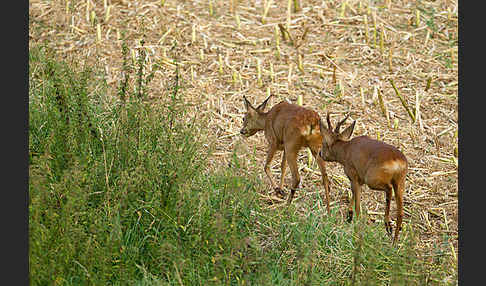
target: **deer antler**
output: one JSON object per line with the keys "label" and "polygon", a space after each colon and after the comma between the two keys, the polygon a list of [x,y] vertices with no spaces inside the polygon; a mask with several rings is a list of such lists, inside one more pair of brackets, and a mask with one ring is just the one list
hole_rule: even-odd
{"label": "deer antler", "polygon": [[338,133],[337,134],[340,132],[340,128],[342,124],[346,121],[350,114],[348,113],[344,119],[339,122],[336,126],[335,131],[334,129],[334,133]]}
{"label": "deer antler", "polygon": [[264,110],[268,101],[272,96],[272,94],[271,94],[255,109],[262,111]]}
{"label": "deer antler", "polygon": [[332,128],[330,120],[330,115],[328,111],[326,119],[327,120],[328,128],[331,132],[332,130]]}

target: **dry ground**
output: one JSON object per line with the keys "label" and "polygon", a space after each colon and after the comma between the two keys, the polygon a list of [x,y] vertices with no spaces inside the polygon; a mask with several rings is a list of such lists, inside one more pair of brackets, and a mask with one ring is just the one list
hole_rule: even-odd
{"label": "dry ground", "polygon": [[[453,263],[457,263],[458,213],[458,163],[457,159],[458,79],[457,53],[458,45],[458,3],[450,0],[424,1],[399,0],[395,1],[301,1],[300,11],[288,10],[288,2],[264,0],[137,1],[115,0],[99,1],[29,0],[29,46],[45,42],[58,52],[58,57],[84,64],[94,64],[104,69],[109,86],[107,97],[115,100],[119,82],[122,77],[122,36],[135,59],[142,48],[147,52],[148,69],[156,74],[150,85],[150,94],[155,103],[162,103],[175,73],[174,59],[179,63],[185,101],[194,104],[190,111],[208,122],[210,142],[214,142],[215,151],[210,159],[211,166],[217,168],[228,164],[234,151],[243,164],[260,171],[262,180],[268,183],[262,170],[266,152],[266,143],[262,133],[245,140],[238,135],[244,110],[242,95],[259,104],[270,92],[273,96],[270,106],[284,99],[295,102],[299,96],[303,96],[303,104],[316,110],[323,116],[330,110],[335,121],[348,111],[357,123],[354,134],[377,137],[400,148],[409,159],[405,204],[405,224],[412,224],[419,233],[423,250],[431,250],[440,243],[448,243]],[[294,201],[302,211],[325,210],[316,200],[318,191],[322,191],[317,164],[307,165],[307,152],[301,150],[300,163],[303,187]],[[339,209],[344,216],[349,187],[349,182],[339,165],[329,162],[332,207]],[[362,198],[362,206],[370,215],[371,220],[382,221],[384,209],[384,193],[365,189]],[[412,111],[419,109],[417,120],[413,122],[388,80],[392,80]],[[284,40],[277,24],[287,27],[293,42]],[[274,177],[279,178],[280,156],[276,156],[273,167]],[[262,203],[268,203],[269,183],[262,191]],[[381,92],[386,110],[381,111],[377,92]],[[266,18],[262,17],[267,6]],[[395,206],[392,202],[393,219]]]}

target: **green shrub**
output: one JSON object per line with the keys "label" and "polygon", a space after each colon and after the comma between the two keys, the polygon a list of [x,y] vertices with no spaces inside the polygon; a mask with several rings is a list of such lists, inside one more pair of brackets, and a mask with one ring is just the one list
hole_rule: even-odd
{"label": "green shrub", "polygon": [[[330,217],[312,205],[303,206],[309,211],[303,214],[293,203],[290,207],[265,208],[258,196],[264,187],[253,172],[241,167],[235,154],[229,167],[209,168],[207,160],[208,151],[203,148],[204,127],[187,114],[178,77],[167,92],[166,104],[149,105],[145,102],[144,69],[131,68],[125,63],[127,71],[139,71],[136,92],[131,91],[127,80],[121,83],[117,101],[106,97],[107,88],[102,76],[89,68],[56,61],[51,51],[41,46],[30,51],[29,120],[29,259],[30,280],[33,285],[323,285],[455,285],[458,271],[449,266],[443,245],[432,256],[434,263],[428,262],[416,247],[417,238],[412,228],[406,227],[401,234],[400,247],[393,247],[381,224],[365,224],[363,220],[346,224],[334,209]],[[256,165],[254,171],[262,171]]]}

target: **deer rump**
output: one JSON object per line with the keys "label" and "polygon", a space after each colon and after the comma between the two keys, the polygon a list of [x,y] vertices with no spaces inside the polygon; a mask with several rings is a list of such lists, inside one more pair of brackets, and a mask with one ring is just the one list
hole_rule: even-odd
{"label": "deer rump", "polygon": [[[401,180],[402,172],[407,170],[407,158],[395,147],[386,143],[372,139],[367,136],[354,137],[350,142],[352,147],[357,152],[349,152],[346,161],[351,162],[355,167],[351,169],[359,174],[346,174],[349,176],[357,175],[360,184],[367,184],[371,189],[378,190],[388,190],[392,185],[382,185],[382,182],[389,182],[394,184]],[[350,172],[349,168],[345,168],[345,172]]]}

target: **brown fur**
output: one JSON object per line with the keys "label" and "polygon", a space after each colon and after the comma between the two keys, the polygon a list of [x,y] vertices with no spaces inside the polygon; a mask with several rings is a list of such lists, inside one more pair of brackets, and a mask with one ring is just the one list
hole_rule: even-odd
{"label": "brown fur", "polygon": [[[301,106],[283,101],[273,107],[267,112],[263,111],[270,96],[258,108],[253,108],[249,102],[244,98],[247,111],[244,120],[243,126],[240,133],[248,137],[259,131],[263,130],[269,146],[264,170],[273,188],[278,192],[282,191],[287,162],[291,171],[292,177],[291,192],[287,203],[290,204],[293,198],[295,191],[300,186],[300,177],[297,164],[297,156],[300,149],[307,147],[310,149],[320,168],[322,179],[326,194],[326,200],[328,212],[330,214],[329,197],[329,184],[324,161],[317,155],[321,148],[322,140],[319,127],[320,117],[315,111]],[[277,150],[283,150],[281,166],[281,178],[280,185],[277,187],[272,178],[270,171],[270,165]]]}
{"label": "brown fur", "polygon": [[[344,170],[351,182],[353,197],[349,206],[349,221],[352,221],[353,211],[353,201],[355,205],[356,216],[358,217],[360,212],[360,199],[361,187],[364,183],[370,188],[376,190],[382,190],[386,192],[385,226],[388,232],[391,233],[390,214],[390,205],[393,189],[395,193],[395,199],[397,206],[397,224],[393,241],[395,243],[397,240],[401,227],[403,215],[403,196],[408,165],[407,159],[398,149],[393,146],[377,140],[372,139],[366,136],[360,136],[348,141],[354,129],[355,122],[340,134],[338,129],[333,132],[330,125],[326,130],[321,123],[320,128],[323,135],[323,144],[320,155],[325,161],[335,161],[340,163],[344,166]],[[331,123],[328,118],[328,125]]]}

